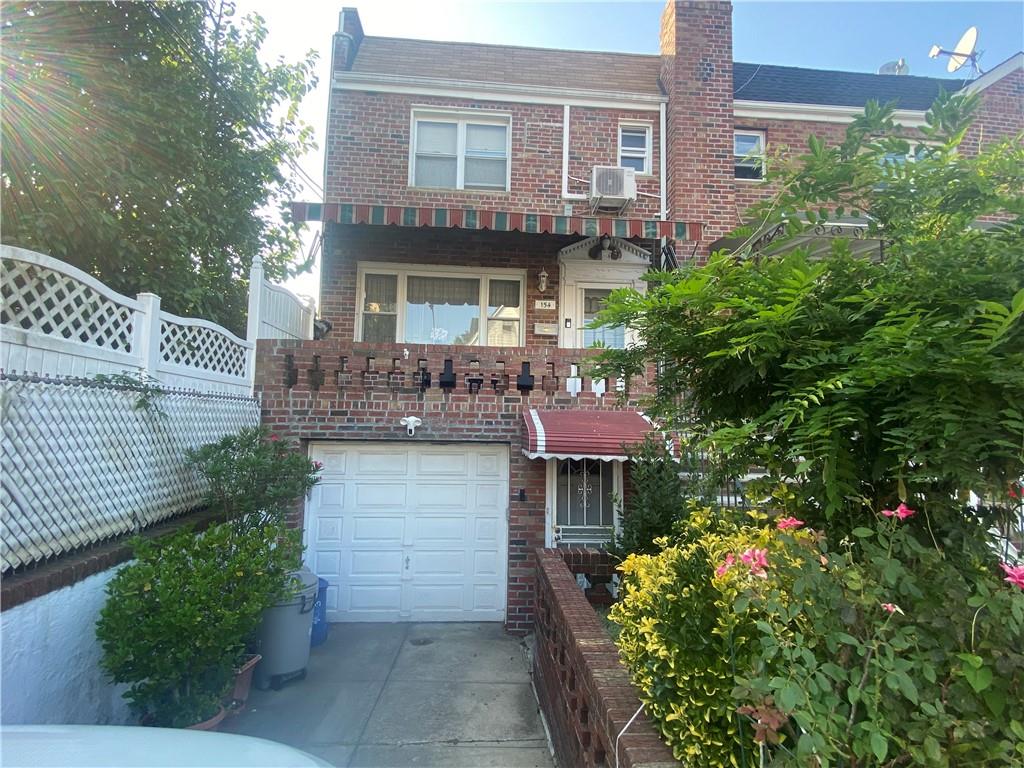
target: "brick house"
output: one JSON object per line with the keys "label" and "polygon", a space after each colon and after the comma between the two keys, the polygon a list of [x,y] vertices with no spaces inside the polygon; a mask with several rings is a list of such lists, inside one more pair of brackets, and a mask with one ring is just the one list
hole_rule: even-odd
{"label": "brick house", "polygon": [[[662,18],[661,55],[637,55],[407,40],[364,35],[356,9],[344,9],[334,41],[323,204],[295,204],[297,218],[325,221],[320,308],[331,329],[320,341],[259,341],[257,380],[265,422],[281,435],[301,441],[323,466],[323,478],[295,522],[305,528],[310,566],[329,581],[330,620],[494,620],[519,633],[532,627],[535,547],[569,543],[596,545],[609,537],[630,482],[622,447],[652,429],[639,412],[650,379],[592,381],[583,367],[595,343],[627,345],[629,330],[586,327],[612,288],[642,285],[650,266],[705,257],[713,243],[740,222],[744,208],[770,192],[756,158],[776,146],[803,146],[808,132],[835,139],[868,99],[897,100],[902,122],[917,125],[945,80],[733,63],[729,2],[668,2]],[[1024,55],[1017,55],[966,87],[983,94],[983,113],[969,140],[974,144],[1023,130]]]}

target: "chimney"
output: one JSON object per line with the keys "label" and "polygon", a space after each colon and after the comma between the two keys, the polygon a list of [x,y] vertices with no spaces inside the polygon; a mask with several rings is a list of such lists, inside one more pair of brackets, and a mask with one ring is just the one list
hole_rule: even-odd
{"label": "chimney", "polygon": [[357,8],[343,8],[339,15],[339,26],[338,31],[334,36],[332,71],[349,70],[354,60],[359,47],[364,37],[362,26]]}
{"label": "chimney", "polygon": [[729,1],[668,0],[662,16],[661,29],[661,80],[668,97],[667,112],[667,203],[672,219],[704,224],[700,255],[706,258],[708,245],[736,225],[733,155],[732,9]]}

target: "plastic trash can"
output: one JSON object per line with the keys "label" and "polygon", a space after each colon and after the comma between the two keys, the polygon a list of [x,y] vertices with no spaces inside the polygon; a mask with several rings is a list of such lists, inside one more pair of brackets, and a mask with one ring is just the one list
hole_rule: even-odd
{"label": "plastic trash can", "polygon": [[326,615],[326,593],[328,586],[327,580],[323,578],[318,578],[318,588],[313,613],[313,618],[311,636],[311,646],[314,647],[319,645],[326,641],[329,627]]}
{"label": "plastic trash can", "polygon": [[260,691],[269,688],[278,689],[288,680],[305,677],[309,656],[313,614],[317,594],[318,580],[312,572],[304,567],[290,575],[297,577],[297,585],[293,594],[267,610],[264,614],[258,637],[259,649],[262,658],[255,671],[255,685]]}

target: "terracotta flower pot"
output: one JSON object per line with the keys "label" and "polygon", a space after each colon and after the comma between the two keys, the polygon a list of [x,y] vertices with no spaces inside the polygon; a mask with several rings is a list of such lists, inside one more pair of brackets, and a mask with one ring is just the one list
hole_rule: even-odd
{"label": "terracotta flower pot", "polygon": [[239,712],[244,706],[250,692],[254,668],[263,657],[258,654],[253,654],[248,657],[236,671],[236,676],[233,690],[231,694],[230,709],[233,714]]}
{"label": "terracotta flower pot", "polygon": [[222,705],[216,714],[212,717],[204,721],[186,727],[186,729],[191,730],[210,731],[215,730],[220,723],[226,716],[226,710]]}

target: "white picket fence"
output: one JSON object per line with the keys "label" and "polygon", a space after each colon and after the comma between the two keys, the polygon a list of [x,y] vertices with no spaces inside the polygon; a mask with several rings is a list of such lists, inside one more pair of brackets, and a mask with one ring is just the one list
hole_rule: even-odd
{"label": "white picket fence", "polygon": [[0,308],[0,371],[51,377],[89,378],[99,374],[143,373],[164,387],[215,393],[251,395],[255,368],[256,338],[313,338],[313,309],[283,288],[269,284],[264,278],[262,263],[255,261],[250,276],[248,339],[242,339],[221,326],[202,319],[180,317],[160,310],[160,296],[143,292],[134,298],[117,293],[90,275],[60,260],[29,250],[0,245],[0,284],[3,293]]}

